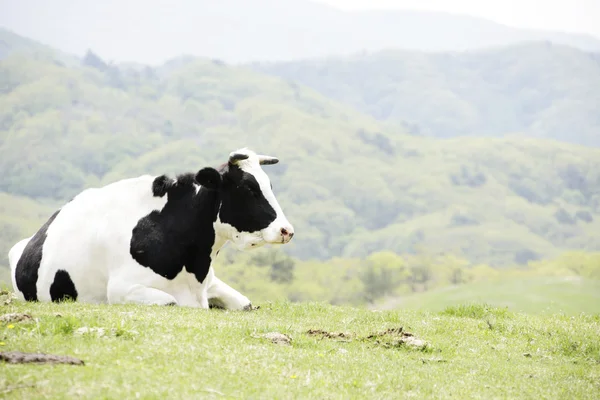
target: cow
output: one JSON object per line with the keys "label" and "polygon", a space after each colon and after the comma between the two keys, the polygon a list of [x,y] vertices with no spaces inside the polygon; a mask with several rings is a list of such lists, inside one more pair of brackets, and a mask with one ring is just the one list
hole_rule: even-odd
{"label": "cow", "polygon": [[266,244],[288,244],[294,235],[294,229],[284,214],[273,192],[270,179],[261,167],[278,163],[278,158],[259,154],[246,147],[230,153],[228,161],[217,168],[205,167],[196,172],[181,173],[173,178],[166,175],[155,176],[147,175],[120,180],[102,187],[85,189],[55,212],[34,235],[18,242],[8,251],[13,288],[20,300],[35,302],[59,302],[67,300],[89,303],[165,305],[187,306],[206,309],[213,306],[233,310],[252,310],[252,305],[249,299],[217,278],[211,265],[221,248],[229,242],[242,251],[258,248]]}

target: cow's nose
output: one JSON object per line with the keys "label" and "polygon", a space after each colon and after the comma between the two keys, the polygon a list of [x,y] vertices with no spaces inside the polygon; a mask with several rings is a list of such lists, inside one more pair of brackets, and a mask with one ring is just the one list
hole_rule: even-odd
{"label": "cow's nose", "polygon": [[289,241],[294,235],[294,231],[292,227],[290,226],[288,227],[282,227],[281,229],[281,233],[283,237]]}

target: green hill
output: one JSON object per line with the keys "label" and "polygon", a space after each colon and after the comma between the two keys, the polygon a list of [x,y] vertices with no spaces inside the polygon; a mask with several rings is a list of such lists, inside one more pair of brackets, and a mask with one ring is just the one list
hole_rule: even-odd
{"label": "green hill", "polygon": [[17,241],[34,233],[47,219],[52,213],[55,208],[60,204],[52,201],[41,202],[25,197],[6,194],[0,192],[0,285],[10,283],[10,276],[8,270],[8,251]]}
{"label": "green hill", "polygon": [[555,139],[576,144],[600,146],[598,110],[600,106],[600,53],[588,53],[566,46],[532,42],[477,51],[432,54],[414,51],[389,50],[362,55],[280,63],[259,63],[251,65],[255,70],[292,80],[311,87],[332,98],[350,105],[381,120],[402,120],[413,124],[414,133],[441,138],[464,136],[503,136],[511,132],[528,137]]}
{"label": "green hill", "polygon": [[414,309],[434,311],[441,311],[448,307],[458,306],[465,304],[479,304],[484,303],[497,307],[506,307],[512,311],[533,314],[546,314],[563,313],[569,315],[576,315],[582,312],[596,314],[600,314],[600,281],[581,278],[576,276],[570,277],[554,277],[515,279],[505,279],[489,282],[480,282],[469,284],[446,287],[425,292],[389,300],[378,305],[382,308],[397,309]]}
{"label": "green hill", "polygon": [[[6,249],[25,234],[33,234],[35,222],[49,216],[48,201],[54,207],[85,188],[144,173],[174,173],[222,163],[230,150],[245,146],[280,157],[283,162],[269,168],[276,194],[298,233],[286,251],[295,258],[324,260],[334,257],[364,257],[380,249],[412,254],[424,248],[433,253],[453,253],[474,262],[502,266],[555,256],[567,249],[598,250],[600,245],[600,150],[541,139],[505,138],[460,138],[445,140],[410,135],[402,122],[380,121],[298,83],[205,59],[178,59],[157,68],[109,65],[90,52],[79,66],[68,66],[51,58],[12,54],[0,61],[0,76],[4,78],[0,102],[0,192],[32,199],[18,204],[25,222],[20,223],[17,216],[0,215],[1,249]],[[431,107],[428,113],[432,118],[443,112]]]}
{"label": "green hill", "polygon": [[1,27],[0,28],[0,60],[15,52],[32,54],[36,52],[40,52],[48,48],[33,40],[17,35],[10,31]]}
{"label": "green hill", "polygon": [[[16,34],[0,26],[0,60],[9,56],[17,54],[35,58],[50,58],[55,62],[72,66],[79,63],[78,58],[70,54],[65,53],[36,41]],[[6,76],[0,76],[0,79],[4,79]]]}

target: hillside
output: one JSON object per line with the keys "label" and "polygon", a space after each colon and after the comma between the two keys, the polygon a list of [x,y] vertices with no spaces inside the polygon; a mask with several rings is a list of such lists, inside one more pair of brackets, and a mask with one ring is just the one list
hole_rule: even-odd
{"label": "hillside", "polygon": [[577,315],[583,312],[593,314],[600,314],[600,280],[587,280],[574,276],[557,277],[505,279],[489,282],[480,282],[462,285],[449,286],[425,292],[388,300],[374,306],[380,309],[413,309],[439,312],[448,307],[456,307],[466,304],[476,304],[485,303],[495,307],[505,307],[514,312],[522,312],[530,314],[542,314],[546,315],[560,313],[567,315]]}
{"label": "hillside", "polygon": [[[23,55],[34,58],[42,58],[51,59],[57,62],[71,66],[79,64],[80,60],[75,56],[60,51],[31,39],[18,35],[13,32],[3,28],[0,25],[0,60],[15,54]],[[5,77],[0,77],[1,80]]]}
{"label": "hillside", "polygon": [[45,47],[34,41],[21,36],[15,34],[5,29],[0,28],[0,59],[4,58],[15,51],[24,52],[41,51]]}
{"label": "hillside", "polygon": [[404,134],[411,129],[393,121],[380,121],[297,83],[206,59],[181,59],[157,68],[128,68],[109,65],[90,52],[81,66],[69,67],[50,58],[13,54],[0,61],[0,74],[5,80],[0,102],[0,193],[30,198],[33,202],[19,203],[26,222],[21,223],[18,217],[1,217],[2,249],[8,249],[18,238],[34,232],[32,221],[41,221],[48,200],[56,206],[84,188],[144,173],[174,173],[222,163],[230,150],[245,146],[278,156],[283,162],[269,168],[276,194],[298,233],[286,251],[295,258],[323,260],[338,256],[363,257],[380,250],[390,250],[399,254],[421,252],[457,254],[473,262],[502,266],[555,256],[567,249],[599,250],[600,239],[600,150],[538,139],[506,138],[462,138],[443,140]]}
{"label": "hillside", "polygon": [[357,398],[562,398],[595,399],[598,392],[600,352],[598,337],[599,317],[583,314],[575,316],[528,316],[482,305],[448,308],[439,313],[404,311],[371,311],[313,303],[297,305],[284,302],[262,303],[260,309],[249,312],[202,311],[183,307],[89,306],[78,304],[27,304],[13,302],[2,307],[3,313],[18,313],[23,320],[0,321],[0,359],[15,351],[72,357],[84,364],[61,365],[6,364],[1,360],[0,391],[11,399],[52,398],[161,398],[178,399],[201,398],[265,398],[295,399],[300,398],[340,399]]}
{"label": "hillside", "polygon": [[21,238],[27,237],[35,232],[47,219],[60,204],[54,201],[37,201],[27,197],[12,195],[0,192],[0,287],[5,283],[10,283],[10,275],[8,269],[8,252],[12,246]]}
{"label": "hillside", "polygon": [[600,51],[600,40],[591,36],[513,28],[483,19],[451,14],[419,11],[386,10],[357,12],[345,12],[317,2],[302,0],[174,0],[170,1],[150,0],[141,3],[110,0],[89,3],[70,0],[21,0],[0,2],[0,26],[68,52],[82,56],[90,47],[108,59],[123,62],[149,63],[157,65],[182,54],[215,58],[230,62],[293,60],[376,51],[390,48],[429,51],[461,51],[516,44],[525,41],[545,41],[572,46],[583,50]]}
{"label": "hillside", "polygon": [[479,51],[429,54],[421,52],[388,50],[374,54],[280,63],[255,63],[251,65],[256,71],[270,74],[314,88],[324,95],[347,104],[384,121],[404,121],[414,125],[413,131],[418,134],[440,138],[463,136],[484,136],[499,137],[511,133],[528,137],[545,138],[589,146],[600,146],[600,121],[598,111],[600,107],[600,53],[587,53],[568,47],[534,42]]}

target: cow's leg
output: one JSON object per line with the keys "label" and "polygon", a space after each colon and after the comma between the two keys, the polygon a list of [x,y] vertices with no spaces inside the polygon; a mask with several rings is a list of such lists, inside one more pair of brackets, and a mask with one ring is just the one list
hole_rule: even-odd
{"label": "cow's leg", "polygon": [[208,301],[212,304],[226,309],[239,310],[251,310],[252,308],[250,300],[248,298],[214,276],[212,279],[211,284],[208,288]]}
{"label": "cow's leg", "polygon": [[176,300],[172,295],[157,289],[148,287],[138,284],[129,284],[116,280],[114,281],[109,281],[107,293],[108,301],[111,304],[128,303],[133,303],[149,305],[178,305]]}

